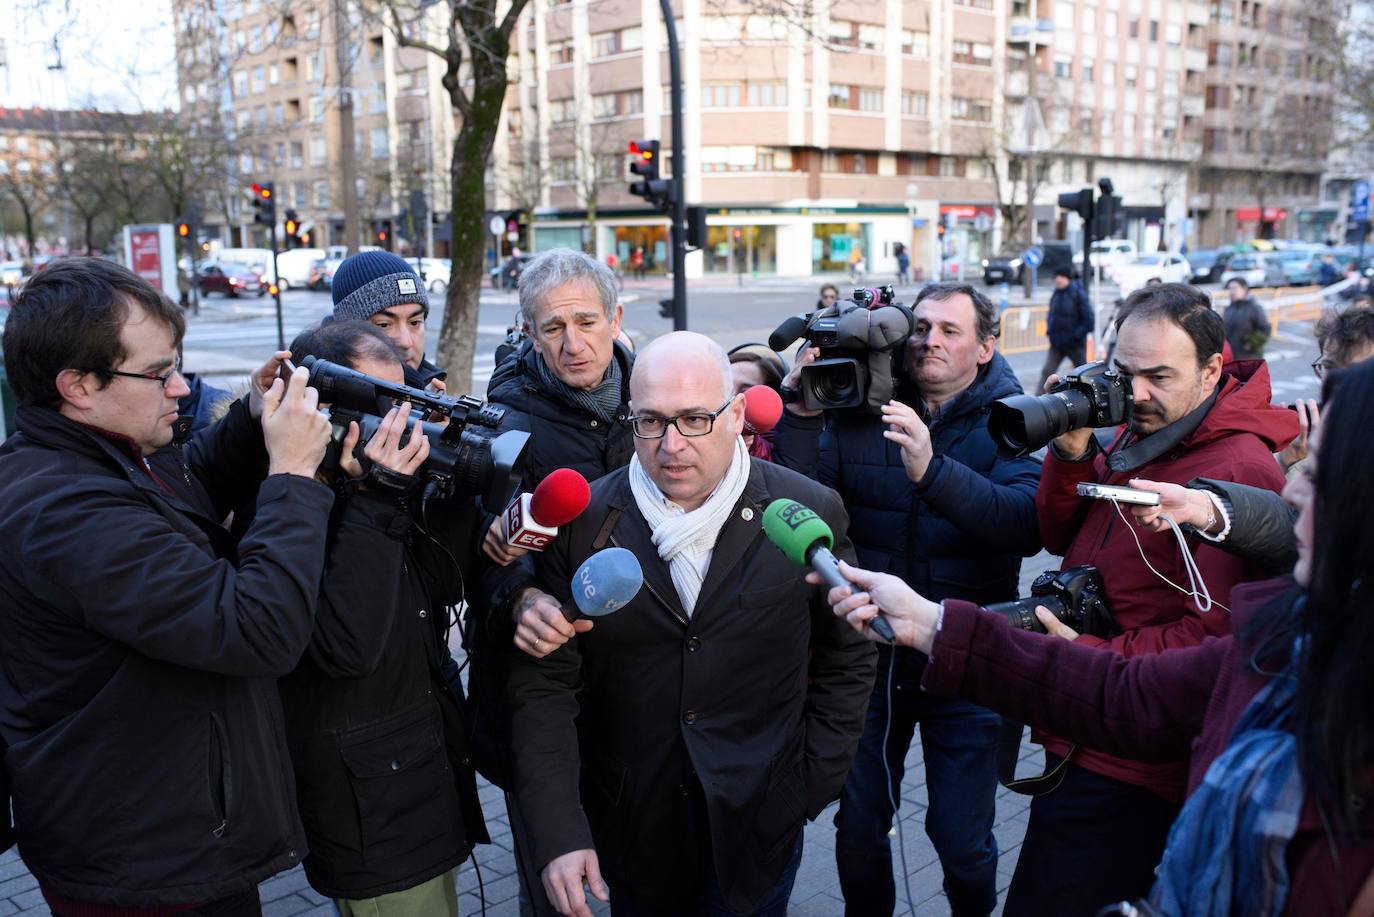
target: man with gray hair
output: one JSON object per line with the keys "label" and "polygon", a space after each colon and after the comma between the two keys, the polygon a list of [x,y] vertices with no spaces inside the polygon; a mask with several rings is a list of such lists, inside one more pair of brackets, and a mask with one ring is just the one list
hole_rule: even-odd
{"label": "man with gray hair", "polygon": [[[506,428],[530,432],[522,490],[530,491],[553,470],[568,466],[592,481],[627,464],[633,452],[627,405],[633,354],[617,341],[622,313],[615,276],[608,267],[582,252],[556,248],[532,258],[521,273],[518,284],[521,320],[526,340],[496,368],[488,388],[487,399],[506,410]],[[571,637],[573,630],[555,604],[520,600],[534,580],[532,559],[507,544],[502,516],[490,524],[482,550],[492,562],[484,576],[481,600],[472,604],[468,645],[471,663],[469,691],[476,764],[482,775],[508,791],[512,784],[508,709],[506,703],[507,662],[517,617],[540,622]],[[553,913],[542,893],[536,867],[526,859],[525,821],[514,800],[507,798],[522,886],[538,916]]]}
{"label": "man with gray hair", "polygon": [[517,800],[529,823],[530,851],[549,899],[560,914],[591,917],[583,885],[620,915],[784,914],[802,852],[802,827],[838,795],[860,736],[874,672],[874,653],[856,633],[837,626],[823,595],[763,534],[763,510],[776,498],[794,499],[819,513],[835,534],[834,553],[852,558],[845,511],[835,492],[784,468],[749,457],[741,439],[745,407],[720,346],[699,334],[679,332],[656,339],[641,352],[630,380],[634,458],[592,484],[591,503],[535,561],[536,582],[524,599],[554,606],[569,596],[569,577],[588,556],[612,543],[633,552],[644,570],[644,586],[626,606],[594,623],[580,621],[574,636],[540,622],[517,636],[528,652],[513,654],[510,677]]}

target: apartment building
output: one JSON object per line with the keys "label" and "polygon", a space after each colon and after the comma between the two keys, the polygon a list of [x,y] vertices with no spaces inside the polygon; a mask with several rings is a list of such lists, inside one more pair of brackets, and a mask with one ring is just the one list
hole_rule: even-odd
{"label": "apartment building", "polygon": [[[1034,190],[1034,237],[1082,239],[1078,217],[1061,213],[1055,205],[1058,195],[1110,178],[1124,205],[1117,234],[1135,241],[1141,249],[1181,245],[1186,234],[1190,171],[1199,154],[1206,57],[1207,6],[1200,0],[1013,0],[1008,41],[1008,105],[1038,113],[1031,120],[1044,128],[1028,131],[1025,115],[1013,122],[1010,147],[1037,170]],[[1018,177],[1016,160],[1009,163],[1010,177]],[[1026,195],[1024,179],[1018,193]]]}
{"label": "apartment building", "polygon": [[1301,235],[1322,241],[1331,235],[1335,215],[1319,204],[1321,182],[1334,125],[1331,74],[1339,43],[1336,32],[1345,10],[1334,0],[1256,2],[1252,0],[1211,0],[1206,31],[1208,61],[1199,182],[1191,200],[1201,245],[1217,245],[1258,236],[1284,238]]}
{"label": "apartment building", "polygon": [[[1003,113],[1001,92],[1005,8],[992,0],[896,0],[824,3],[810,19],[787,15],[783,4],[759,14],[751,5],[684,1],[676,25],[682,51],[686,198],[708,208],[708,245],[686,263],[689,275],[752,272],[791,275],[843,270],[857,248],[873,276],[895,274],[894,243],[907,244],[926,273],[966,271],[991,249],[996,202],[987,155]],[[498,207],[522,208],[533,214],[530,237],[534,248],[584,244],[622,259],[643,246],[651,271],[666,269],[669,247],[666,221],[627,193],[626,150],[630,139],[663,138],[665,156],[671,135],[666,41],[657,4],[646,0],[547,2],[531,3],[516,37],[503,137],[498,141],[494,191]]]}
{"label": "apartment building", "polygon": [[[228,244],[262,243],[265,228],[256,226],[244,190],[254,182],[275,182],[279,224],[287,208],[297,211],[301,221],[301,243],[318,247],[345,242],[341,110],[342,99],[351,99],[356,189],[363,242],[396,244],[398,234],[411,235],[410,228],[396,225],[395,218],[415,191],[424,192],[431,212],[448,209],[433,204],[447,195],[447,160],[454,129],[437,59],[421,51],[400,47],[382,19],[336,18],[334,5],[322,0],[303,0],[284,5],[263,0],[230,0],[220,8],[203,0],[176,0],[179,73],[182,108],[204,119],[220,117],[233,155],[222,188],[206,189],[205,231]],[[443,242],[430,226],[403,240],[407,248],[423,243],[429,252]]]}

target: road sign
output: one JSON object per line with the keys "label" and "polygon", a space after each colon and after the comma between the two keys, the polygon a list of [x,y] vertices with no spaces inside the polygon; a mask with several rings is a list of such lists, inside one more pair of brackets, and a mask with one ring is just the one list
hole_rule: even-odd
{"label": "road sign", "polygon": [[492,216],[489,222],[489,230],[492,235],[500,235],[505,228],[505,220],[500,216]]}
{"label": "road sign", "polygon": [[1351,222],[1368,222],[1370,218],[1370,198],[1371,186],[1368,181],[1358,181],[1353,184],[1352,189],[1349,218]]}
{"label": "road sign", "polygon": [[992,228],[992,219],[990,215],[980,212],[975,216],[974,223],[974,227],[977,232],[986,232]]}
{"label": "road sign", "polygon": [[1035,268],[1040,266],[1043,260],[1043,256],[1040,249],[1032,247],[1022,253],[1022,260],[1027,267]]}

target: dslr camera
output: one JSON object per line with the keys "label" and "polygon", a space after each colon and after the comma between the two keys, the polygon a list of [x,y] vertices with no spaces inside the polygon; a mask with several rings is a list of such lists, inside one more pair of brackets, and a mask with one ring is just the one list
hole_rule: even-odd
{"label": "dslr camera", "polygon": [[1013,627],[1028,631],[1047,633],[1034,613],[1036,606],[1045,606],[1062,623],[1079,632],[1102,638],[1121,632],[1105,603],[1102,580],[1098,570],[1089,564],[1060,571],[1045,571],[1033,581],[1029,598],[985,606],[985,610],[1005,616]]}
{"label": "dslr camera", "polygon": [[810,410],[831,410],[855,408],[879,415],[882,405],[893,399],[903,346],[916,325],[910,308],[893,301],[893,287],[884,287],[855,289],[850,300],[787,319],[769,336],[769,347],[782,352],[802,337],[821,350],[820,359],[801,368],[797,398]]}
{"label": "dslr camera", "polygon": [[[308,355],[301,362],[310,372],[308,384],[318,391],[320,401],[329,405],[328,412],[332,427],[331,442],[320,468],[331,470],[338,468],[341,448],[351,422],[359,423],[360,437],[353,453],[366,468],[363,450],[395,403],[410,402],[416,409],[401,440],[403,446],[417,432],[430,440],[430,454],[415,475],[422,483],[422,500],[479,496],[487,512],[501,513],[517,491],[521,479],[529,433],[518,431],[496,432],[506,412],[469,395],[453,397],[396,384]],[[447,418],[446,425],[423,419],[437,415]]]}
{"label": "dslr camera", "polygon": [[1060,435],[1076,429],[1112,427],[1128,421],[1133,403],[1132,389],[1128,381],[1104,362],[1096,362],[1073,368],[1050,392],[1039,395],[1017,395],[998,400],[989,407],[988,431],[1004,456],[1025,456],[1043,447]]}

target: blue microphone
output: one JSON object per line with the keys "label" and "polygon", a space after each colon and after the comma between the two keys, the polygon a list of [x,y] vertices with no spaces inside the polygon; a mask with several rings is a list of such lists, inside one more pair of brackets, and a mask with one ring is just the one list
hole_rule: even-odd
{"label": "blue microphone", "polygon": [[577,570],[571,580],[572,601],[561,607],[565,617],[570,623],[581,617],[595,618],[615,612],[633,599],[643,585],[643,572],[640,564],[632,552],[622,547],[610,547],[591,555]]}

